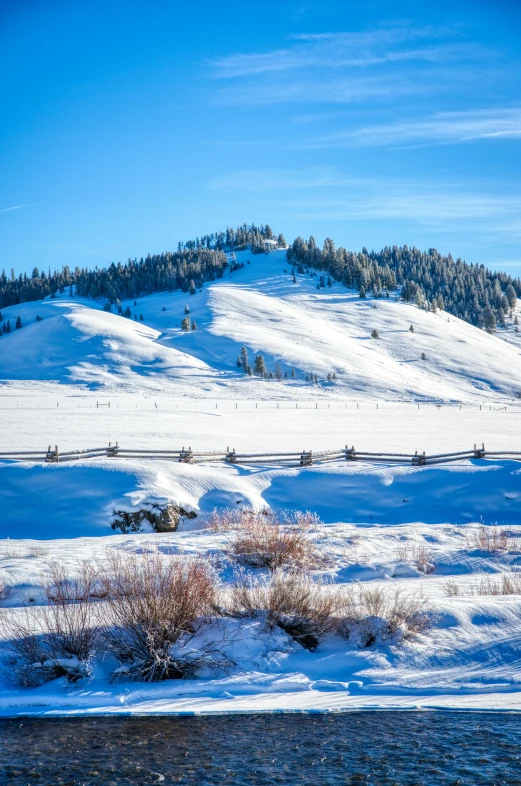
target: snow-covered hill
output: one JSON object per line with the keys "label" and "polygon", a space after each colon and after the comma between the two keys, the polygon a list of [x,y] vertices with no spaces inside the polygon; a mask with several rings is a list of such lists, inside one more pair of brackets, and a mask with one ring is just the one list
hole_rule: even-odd
{"label": "snow-covered hill", "polygon": [[[64,464],[0,461],[0,588],[4,586],[3,601],[17,615],[41,597],[41,586],[55,562],[72,578],[83,562],[98,562],[108,549],[139,552],[156,549],[209,559],[227,587],[237,574],[228,551],[230,535],[206,530],[207,514],[215,508],[287,508],[316,510],[324,522],[313,536],[327,558],[313,573],[341,586],[359,581],[369,587],[427,599],[434,629],[410,642],[363,648],[330,635],[311,653],[281,633],[265,631],[260,621],[217,621],[237,668],[228,675],[145,685],[109,685],[108,660],[99,657],[85,685],[65,690],[61,678],[36,688],[11,687],[0,678],[0,713],[237,711],[426,706],[520,709],[521,595],[496,595],[501,580],[518,581],[521,493],[519,464],[514,461],[459,462],[443,468],[347,463],[301,467],[193,464],[163,460],[105,458]],[[122,447],[164,449],[192,445],[194,449],[287,450],[338,448],[348,442],[364,450],[442,452],[486,442],[487,450],[519,450],[521,408],[511,403],[521,386],[520,334],[509,328],[492,336],[442,312],[430,313],[394,299],[363,300],[337,283],[317,290],[317,276],[292,276],[283,251],[264,256],[237,255],[246,266],[194,294],[164,293],[121,304],[131,309],[131,319],[105,312],[99,303],[64,296],[2,310],[13,329],[0,337],[1,449],[44,450],[49,443],[77,449],[118,440]],[[198,513],[195,520],[181,522],[180,532],[116,535],[111,527],[116,509],[135,513],[169,501]],[[279,362],[289,377],[280,381],[247,377],[235,363],[243,345],[248,348],[250,364],[261,351],[270,370]],[[500,553],[475,550],[475,532],[496,522],[508,544]],[[429,555],[427,573],[414,562],[415,550]],[[186,305],[198,329],[182,331]],[[0,629],[0,660],[7,645]],[[438,407],[439,400],[463,403]],[[317,374],[318,385],[305,379]],[[24,326],[13,330],[18,316]]]}
{"label": "snow-covered hill", "polygon": [[[501,331],[494,337],[443,312],[434,314],[393,299],[364,300],[335,282],[331,288],[317,289],[318,277],[298,276],[295,284],[283,250],[267,255],[237,254],[246,267],[210,284],[192,296],[182,292],[157,294],[121,304],[131,309],[132,320],[102,311],[102,304],[63,296],[3,309],[3,320],[10,320],[12,328],[19,315],[24,327],[0,338],[0,380],[14,382],[45,381],[115,392],[163,392],[170,395],[248,399],[323,397],[465,401],[481,399],[513,398],[521,388],[521,341],[513,331]],[[247,378],[235,364],[242,345],[247,347],[252,366],[255,354],[261,351],[271,371],[279,360],[289,379],[280,382]],[[186,304],[198,329],[185,332],[180,328]],[[305,380],[308,374],[318,374],[319,385]],[[337,382],[327,383],[327,374],[336,372]],[[380,338],[370,337],[375,329]]]}

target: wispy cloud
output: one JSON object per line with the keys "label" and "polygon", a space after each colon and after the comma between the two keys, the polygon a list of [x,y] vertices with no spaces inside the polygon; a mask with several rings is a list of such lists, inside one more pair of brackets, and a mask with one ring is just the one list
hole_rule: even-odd
{"label": "wispy cloud", "polygon": [[405,25],[360,32],[321,34],[303,34],[292,36],[293,45],[264,53],[239,53],[211,61],[212,76],[228,79],[277,72],[318,67],[337,70],[348,66],[367,67],[396,61],[411,60],[424,60],[430,62],[437,62],[451,60],[464,54],[477,54],[475,45],[460,41],[448,44],[437,43],[421,47],[408,45],[422,38],[446,36],[447,31],[436,31],[431,28],[412,28]]}
{"label": "wispy cloud", "polygon": [[521,109],[516,108],[499,109],[444,113],[439,113],[428,118],[411,120],[404,122],[372,125],[325,135],[309,140],[300,146],[311,149],[350,146],[404,146],[461,143],[478,140],[495,140],[521,138]]}
{"label": "wispy cloud", "polygon": [[6,213],[18,210],[32,206],[28,204],[23,204],[21,205],[16,205],[1,209],[0,208],[0,213]]}
{"label": "wispy cloud", "polygon": [[352,177],[332,169],[312,169],[304,172],[272,170],[243,170],[215,179],[206,187],[223,193],[269,195],[270,206],[289,218],[314,222],[322,220],[331,221],[378,221],[411,222],[415,225],[450,233],[471,230],[481,234],[507,235],[512,238],[521,238],[521,194],[500,192],[501,184],[496,183],[494,192],[485,182],[473,188],[449,181],[429,184],[413,179],[371,178]]}
{"label": "wispy cloud", "polygon": [[313,168],[303,172],[296,171],[264,170],[242,170],[216,178],[207,183],[207,189],[223,193],[248,192],[255,193],[305,190],[310,189],[336,188],[366,181],[349,178],[330,168]]}
{"label": "wispy cloud", "polygon": [[[434,72],[455,64],[482,62],[486,60],[483,49],[448,30],[428,27],[415,27],[405,24],[395,24],[364,31],[320,34],[301,34],[290,37],[288,46],[261,53],[238,53],[215,59],[210,62],[210,76],[221,81],[223,85],[215,94],[219,99],[234,104],[261,104],[303,101],[342,102],[347,103],[382,96],[423,92],[427,89],[432,90],[436,83]],[[454,86],[454,73],[451,68],[450,81]],[[447,74],[438,74],[447,81]]]}

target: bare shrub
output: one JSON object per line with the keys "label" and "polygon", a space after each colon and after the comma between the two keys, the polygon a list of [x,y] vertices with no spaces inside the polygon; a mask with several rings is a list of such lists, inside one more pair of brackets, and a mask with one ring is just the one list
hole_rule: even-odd
{"label": "bare shrub", "polygon": [[231,604],[232,614],[258,616],[265,615],[268,626],[278,625],[306,649],[315,650],[321,638],[338,627],[340,615],[345,605],[345,596],[343,590],[301,572],[286,573],[280,570],[273,572],[269,580],[251,579],[233,587],[231,594]]}
{"label": "bare shrub", "polygon": [[405,562],[413,562],[418,570],[425,574],[433,573],[436,569],[436,564],[434,560],[433,553],[429,547],[422,543],[413,543],[412,545],[400,544],[397,548],[397,556],[400,561]]}
{"label": "bare shrub", "polygon": [[44,559],[49,556],[49,552],[48,548],[43,547],[45,546],[37,545],[39,546],[34,546],[30,554],[36,558]]}
{"label": "bare shrub", "polygon": [[452,577],[446,580],[443,586],[444,591],[447,596],[452,597],[456,597],[461,595],[461,589],[459,585]]}
{"label": "bare shrub", "polygon": [[231,661],[219,652],[217,645],[211,644],[195,652],[187,647],[199,630],[206,616],[216,612],[217,606],[216,578],[209,565],[201,561],[167,556],[154,552],[141,555],[113,553],[108,555],[108,577],[106,581],[106,601],[103,605],[105,617],[104,636],[109,648],[120,662],[121,666],[114,675],[115,679],[122,676],[128,679],[154,682],[166,679],[192,677],[203,665],[216,670],[230,666]]}
{"label": "bare shrub", "polygon": [[436,570],[436,563],[435,563],[432,550],[424,544],[420,543],[414,545],[412,551],[412,557],[417,568],[421,573],[430,574]]}
{"label": "bare shrub", "polygon": [[5,600],[10,596],[12,589],[12,587],[6,583],[3,579],[0,578],[0,602],[1,602]]}
{"label": "bare shrub", "polygon": [[375,644],[396,643],[427,631],[432,625],[432,619],[425,609],[423,600],[405,595],[398,589],[383,587],[369,587],[360,583],[349,597],[339,629],[339,633],[362,648]]}
{"label": "bare shrub", "polygon": [[514,573],[502,574],[501,577],[495,578],[487,575],[480,578],[479,582],[476,582],[471,592],[476,595],[485,596],[489,595],[494,596],[521,594],[521,574]]}
{"label": "bare shrub", "polygon": [[500,530],[498,527],[481,525],[478,528],[466,533],[467,545],[468,549],[476,549],[491,554],[503,552],[507,553],[520,550],[521,546],[521,541],[519,537],[513,536],[508,530]]}
{"label": "bare shrub", "polygon": [[213,509],[207,520],[207,527],[217,532],[225,532],[243,529],[247,529],[252,521],[264,518],[270,518],[273,516],[272,512],[266,509],[259,511],[231,508]]}
{"label": "bare shrub", "polygon": [[273,571],[285,566],[310,568],[324,564],[324,558],[318,551],[311,537],[311,530],[319,524],[319,518],[314,514],[297,511],[282,511],[276,514],[250,512],[241,516],[241,526],[231,543],[230,551],[234,558],[241,563],[253,567],[263,567]]}
{"label": "bare shrub", "polygon": [[53,564],[51,568],[51,580],[44,585],[43,594],[47,605],[5,610],[0,623],[8,648],[7,664],[11,680],[23,686],[35,686],[59,677],[65,677],[70,683],[90,675],[90,661],[94,651],[97,637],[91,591],[97,579],[97,572],[93,565],[83,564],[76,579],[69,579],[62,564]]}

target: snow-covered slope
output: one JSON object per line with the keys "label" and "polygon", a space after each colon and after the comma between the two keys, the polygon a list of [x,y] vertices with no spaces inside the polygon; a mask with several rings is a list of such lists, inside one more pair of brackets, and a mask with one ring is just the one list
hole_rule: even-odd
{"label": "snow-covered slope", "polygon": [[[164,392],[168,394],[238,398],[362,397],[383,400],[410,399],[464,401],[488,398],[514,397],[521,388],[521,344],[516,333],[505,331],[492,336],[440,311],[435,315],[394,299],[364,300],[335,282],[331,288],[317,290],[317,277],[301,276],[293,283],[283,250],[267,255],[237,254],[246,267],[206,286],[193,297],[181,292],[154,295],[121,304],[144,322],[105,313],[99,303],[62,297],[4,309],[2,317],[13,325],[19,315],[24,327],[0,338],[0,379],[6,381],[52,381],[114,392]],[[279,360],[289,379],[283,381],[248,379],[235,364],[242,345],[248,347],[251,364],[257,352],[262,352],[271,371]],[[198,329],[185,332],[180,328],[186,304],[190,307],[190,318],[196,321]],[[315,385],[304,378],[310,373],[317,374],[321,383]],[[337,374],[336,383],[326,383],[328,372]],[[381,338],[370,337],[375,328]]]}

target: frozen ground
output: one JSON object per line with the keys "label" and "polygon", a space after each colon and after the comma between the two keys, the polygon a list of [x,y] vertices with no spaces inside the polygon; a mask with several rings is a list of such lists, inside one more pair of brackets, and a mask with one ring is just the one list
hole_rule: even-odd
{"label": "frozen ground", "polygon": [[[269,636],[258,622],[227,631],[238,666],[232,674],[157,685],[108,684],[109,663],[97,662],[92,681],[73,689],[56,682],[41,688],[21,690],[0,684],[0,713],[195,712],[329,710],[377,707],[454,707],[474,709],[521,709],[521,595],[498,596],[475,594],[483,576],[513,575],[521,565],[519,552],[492,554],[469,547],[469,535],[481,522],[507,529],[511,536],[521,529],[521,473],[517,462],[474,462],[422,468],[344,464],[295,469],[109,459],[58,466],[0,461],[0,580],[14,587],[4,606],[36,602],[50,563],[59,559],[72,576],[82,560],[101,560],[107,548],[138,550],[151,547],[206,556],[216,564],[225,583],[234,577],[225,537],[204,529],[205,515],[215,507],[234,506],[312,509],[325,521],[316,541],[332,561],[327,573],[336,583],[366,582],[424,596],[437,620],[434,630],[406,644],[360,650],[333,636],[310,654],[281,632]],[[143,323],[105,313],[99,304],[66,297],[2,310],[4,319],[21,318],[25,327],[0,338],[0,450],[44,450],[57,443],[61,449],[100,446],[118,441],[122,447],[260,450],[315,450],[355,445],[356,449],[428,453],[470,448],[483,442],[488,450],[520,450],[521,408],[514,395],[521,389],[520,339],[511,326],[492,337],[444,313],[434,314],[391,300],[363,301],[338,285],[317,291],[317,279],[299,276],[294,285],[282,251],[267,257],[239,256],[252,263],[191,297],[182,293],[153,295],[128,304]],[[197,512],[198,517],[176,534],[117,536],[110,527],[113,508],[131,510],[169,499]],[[279,359],[290,378],[280,382],[246,378],[234,365],[243,343],[252,357],[261,350],[271,370]],[[423,545],[430,551],[437,569],[429,575],[419,572],[405,546]],[[179,328],[187,302],[198,327],[186,334]],[[453,578],[461,594],[448,597],[445,583]],[[304,380],[310,371],[321,377],[318,386]],[[324,379],[335,370],[337,383]],[[382,338],[369,338],[374,327]]]}

